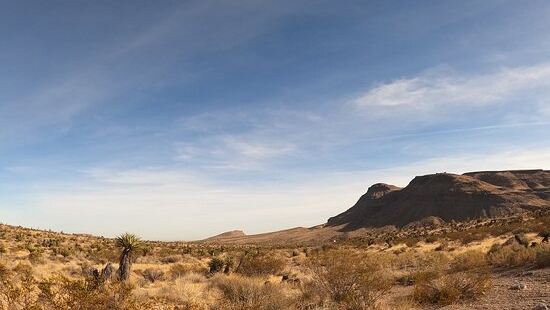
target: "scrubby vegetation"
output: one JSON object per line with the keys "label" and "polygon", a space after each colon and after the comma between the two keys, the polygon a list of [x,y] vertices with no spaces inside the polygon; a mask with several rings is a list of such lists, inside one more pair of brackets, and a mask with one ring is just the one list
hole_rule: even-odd
{"label": "scrubby vegetation", "polygon": [[[270,246],[228,246],[173,242],[144,242],[135,235],[125,234],[116,239],[57,233],[0,225],[0,309],[222,309],[410,309],[475,301],[490,292],[495,274],[512,268],[537,269],[550,267],[550,246],[539,218],[534,224],[523,225],[521,230],[511,230],[498,235],[494,230],[483,228],[487,235],[482,239],[467,240],[452,234],[435,234],[429,237],[401,239],[397,238],[384,238],[361,243],[354,239],[322,245],[307,245],[298,247]],[[396,290],[405,292],[400,295],[395,295]]]}

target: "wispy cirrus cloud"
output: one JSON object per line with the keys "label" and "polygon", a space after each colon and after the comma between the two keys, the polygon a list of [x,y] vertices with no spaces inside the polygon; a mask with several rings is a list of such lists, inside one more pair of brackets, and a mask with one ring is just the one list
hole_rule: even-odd
{"label": "wispy cirrus cloud", "polygon": [[296,151],[296,145],[289,142],[284,142],[272,137],[266,137],[262,140],[254,136],[223,135],[210,137],[193,143],[177,143],[175,149],[175,160],[195,164],[197,168],[214,168],[228,170],[253,170],[264,169],[273,161],[283,156],[289,155]]}
{"label": "wispy cirrus cloud", "polygon": [[537,89],[539,90],[550,86],[550,63],[541,63],[536,65],[502,69],[492,73],[467,75],[454,72],[429,72],[409,78],[404,78],[376,86],[352,101],[357,107],[414,107],[418,108],[437,105],[474,105],[494,103],[504,101],[509,102],[519,95],[523,95],[527,92]]}

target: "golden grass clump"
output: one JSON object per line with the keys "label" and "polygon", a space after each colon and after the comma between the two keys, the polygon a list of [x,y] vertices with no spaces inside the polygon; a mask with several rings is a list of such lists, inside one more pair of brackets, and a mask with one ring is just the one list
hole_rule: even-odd
{"label": "golden grass clump", "polygon": [[450,265],[451,272],[467,271],[471,270],[488,269],[488,263],[487,259],[486,254],[479,250],[467,250],[467,251],[457,255],[451,260]]}
{"label": "golden grass clump", "polygon": [[310,267],[313,273],[313,277],[312,282],[305,286],[304,295],[311,301],[318,303],[318,306],[334,304],[338,307],[349,309],[367,309],[374,308],[383,295],[387,293],[391,287],[393,282],[393,278],[386,268],[387,261],[379,259],[382,256],[374,255],[367,255],[350,250],[339,249],[325,251],[310,259]]}
{"label": "golden grass clump", "polygon": [[488,258],[492,265],[499,267],[514,267],[528,265],[533,265],[534,267],[543,268],[550,267],[550,244],[540,244],[530,247],[525,247],[518,244],[512,244],[503,246],[496,245],[488,252]]}
{"label": "golden grass clump", "polygon": [[244,255],[243,255],[237,267],[236,268],[236,272],[247,276],[257,276],[274,275],[278,275],[283,272],[286,265],[286,262],[284,258],[273,254],[274,253],[249,253]]}
{"label": "golden grass clump", "polygon": [[420,281],[415,284],[413,295],[414,299],[420,303],[430,303],[444,305],[452,304],[459,300],[470,299],[474,299],[482,295],[490,289],[491,281],[488,273],[480,272],[456,272],[458,273],[446,274],[438,278]]}
{"label": "golden grass clump", "polygon": [[229,276],[223,275],[218,275],[212,279],[212,287],[220,290],[222,294],[222,298],[214,309],[227,310],[252,310],[254,309],[263,310],[293,309],[293,299],[285,294],[284,290],[281,284],[270,283],[260,278],[252,277],[245,277],[234,275]]}

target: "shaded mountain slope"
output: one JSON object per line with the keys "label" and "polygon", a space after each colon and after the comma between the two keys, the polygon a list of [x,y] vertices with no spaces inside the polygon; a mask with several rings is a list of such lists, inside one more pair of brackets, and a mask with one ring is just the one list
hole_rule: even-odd
{"label": "shaded mountain slope", "polygon": [[392,185],[382,184],[375,184],[363,195],[355,205],[346,211],[328,220],[327,226],[336,226],[345,225],[344,230],[349,231],[367,227],[379,227],[387,225],[393,225],[401,227],[407,224],[430,216],[440,218],[445,221],[454,220],[458,221],[481,217],[495,217],[533,211],[550,207],[550,171],[540,170],[524,170],[520,171],[500,171],[472,172],[461,175],[446,173],[441,173],[415,177],[406,187],[401,189]]}

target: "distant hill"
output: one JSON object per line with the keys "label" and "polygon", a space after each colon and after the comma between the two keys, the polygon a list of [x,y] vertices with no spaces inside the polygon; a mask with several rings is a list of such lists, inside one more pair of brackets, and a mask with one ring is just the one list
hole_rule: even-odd
{"label": "distant hill", "polygon": [[335,226],[346,225],[344,230],[349,231],[365,227],[379,227],[390,225],[401,227],[413,222],[429,217],[436,217],[446,221],[460,221],[483,217],[497,217],[529,212],[550,207],[550,171],[540,170],[524,170],[520,171],[494,171],[466,173],[462,175],[447,173],[441,173],[415,177],[404,189],[385,184],[376,184],[370,187],[354,206],[342,213],[328,220],[327,226]]}
{"label": "distant hill", "polygon": [[310,228],[297,228],[254,235],[219,235],[203,241],[210,242],[234,244],[259,243],[311,243],[324,242],[341,238],[368,235],[373,228],[392,229],[391,227],[410,229],[421,227],[436,227],[451,221],[463,221],[479,218],[499,218],[523,214],[531,214],[535,211],[550,210],[550,170],[519,170],[517,171],[494,171],[472,172],[463,174],[439,173],[416,177],[404,188],[382,183],[372,185],[353,207],[342,213],[329,219],[327,223]]}
{"label": "distant hill", "polygon": [[237,238],[246,236],[246,234],[241,230],[232,230],[234,231],[230,231],[219,234],[205,239],[205,241],[212,241],[217,240],[215,241],[231,238]]}

